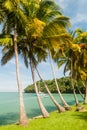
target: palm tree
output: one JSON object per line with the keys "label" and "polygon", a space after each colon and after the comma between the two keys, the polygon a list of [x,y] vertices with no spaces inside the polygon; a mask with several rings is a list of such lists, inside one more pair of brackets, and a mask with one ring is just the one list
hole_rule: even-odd
{"label": "palm tree", "polygon": [[[79,57],[78,64],[78,68],[77,73],[78,71],[77,76],[77,81],[80,80],[82,80],[82,83],[84,80],[85,86],[85,94],[84,103],[87,104],[87,68],[86,70],[87,66],[87,57],[86,59],[87,55],[87,44],[85,43],[81,43],[79,44],[81,48],[81,55]],[[85,42],[85,39],[84,40]]]}
{"label": "palm tree", "polygon": [[74,75],[73,70],[74,72],[73,63],[74,65],[73,57],[71,57],[71,82],[73,91],[76,104],[76,106],[79,106],[79,102],[77,97],[76,94],[74,86],[74,82],[73,78],[74,80]]}
{"label": "palm tree", "polygon": [[32,58],[30,58],[30,64],[32,75],[33,82],[35,87],[35,89],[37,96],[38,102],[42,113],[43,117],[49,117],[49,114],[43,105],[41,100],[40,97],[38,90],[38,89],[35,78],[34,70],[34,66],[32,60]]}
{"label": "palm tree", "polygon": [[78,57],[76,56],[79,55],[79,49],[80,49],[78,45],[74,44],[73,43],[73,42],[68,45],[70,46],[66,46],[66,49],[64,48],[63,52],[65,52],[63,56],[62,54],[61,56],[58,60],[58,65],[59,67],[64,64],[65,64],[64,73],[64,74],[68,71],[70,71],[71,78],[72,88],[75,100],[77,107],[79,105],[78,98],[77,98],[74,86],[75,74],[76,70],[75,72],[75,65],[77,61]]}
{"label": "palm tree", "polygon": [[14,33],[13,36],[13,40],[15,55],[16,71],[17,77],[18,89],[19,93],[20,109],[20,117],[19,124],[24,125],[28,125],[28,119],[26,115],[24,105],[23,98],[22,89],[22,85],[20,79],[19,65],[18,56],[17,40],[17,34],[18,36],[17,31],[17,27],[19,24],[23,27],[22,21],[23,22],[25,22],[25,15],[24,15],[21,7],[20,6],[20,2],[22,3],[22,0],[21,1],[17,1],[17,0],[12,1],[4,0],[6,1],[2,1],[2,4],[4,9],[6,13],[6,15],[4,17],[3,30],[3,34],[9,34]]}
{"label": "palm tree", "polygon": [[[79,104],[76,94],[74,87],[74,80],[83,79],[80,77],[84,77],[84,75],[86,80],[86,72],[84,66],[86,67],[86,55],[82,57],[83,53],[82,55],[81,47],[80,47],[82,42],[83,43],[86,41],[87,37],[87,33],[85,31],[84,33],[80,30],[82,29],[77,29],[73,34],[72,32],[73,42],[73,43],[69,45],[68,49],[65,50],[65,56],[61,56],[61,57],[58,62],[59,62],[59,66],[60,66],[65,63],[65,66],[64,73],[68,70],[70,70],[72,85],[72,87],[76,103],[77,107]],[[82,63],[82,59],[85,59],[85,63],[84,65],[84,60]],[[81,45],[84,46],[83,44]]]}
{"label": "palm tree", "polygon": [[36,69],[39,76],[44,85],[44,86],[47,91],[53,102],[56,106],[60,113],[61,112],[65,112],[65,110],[55,99],[51,93],[49,89],[43,79],[38,68],[37,67],[36,65]]}
{"label": "palm tree", "polygon": [[59,89],[59,88],[56,77],[55,78],[55,74],[54,67],[52,61],[52,56],[50,51],[49,54],[50,58],[50,62],[52,70],[52,71],[54,78],[57,90],[61,100],[64,105],[64,106],[66,110],[70,110],[71,108],[64,99]]}
{"label": "palm tree", "polygon": [[79,56],[77,64],[77,73],[76,77],[77,75],[77,80],[80,79],[83,81],[85,81],[85,90],[86,88],[85,93],[85,99],[84,103],[87,104],[87,68],[86,70],[87,66],[87,32],[82,31],[81,29],[77,29],[76,31],[77,35],[74,40],[76,44],[77,43],[78,44],[81,50],[81,54]]}

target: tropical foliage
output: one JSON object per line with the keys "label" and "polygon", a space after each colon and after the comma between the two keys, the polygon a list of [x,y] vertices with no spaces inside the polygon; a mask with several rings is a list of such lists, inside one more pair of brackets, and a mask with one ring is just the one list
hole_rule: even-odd
{"label": "tropical foliage", "polygon": [[[63,77],[59,79],[57,79],[58,85],[59,83],[59,88],[62,93],[73,93],[71,85],[71,81],[70,77],[64,77],[66,78]],[[58,93],[56,88],[54,79],[52,80],[45,80],[46,83],[52,93]],[[75,87],[76,93],[79,93],[78,88],[78,86],[83,94],[85,93],[85,89],[83,84],[80,80],[77,85],[75,82]],[[34,86],[32,83],[31,85],[27,86],[24,90],[25,93],[35,93]],[[47,93],[46,89],[45,89],[42,81],[37,81],[37,83],[39,91],[41,91]]]}
{"label": "tropical foliage", "polygon": [[[38,101],[43,117],[47,117],[50,115],[49,114],[45,108],[38,93],[39,93],[39,88],[42,89],[40,91],[48,92],[52,100],[59,111],[60,112],[65,112],[65,107],[64,109],[65,103],[63,107],[57,102],[51,93],[52,91],[52,93],[56,92],[56,88],[54,82],[55,81],[56,85],[58,81],[59,89],[57,85],[58,93],[62,96],[60,92],[64,92],[71,93],[73,89],[73,91],[76,102],[76,104],[79,104],[76,95],[77,92],[85,92],[85,103],[87,103],[87,32],[83,32],[81,29],[77,29],[73,32],[70,33],[67,31],[70,26],[70,21],[68,17],[64,16],[60,7],[52,0],[13,0],[15,1],[9,0],[1,0],[0,3],[0,23],[2,26],[2,31],[0,35],[0,44],[2,47],[2,53],[3,55],[1,60],[1,64],[3,65],[7,63],[9,61],[15,56],[15,60],[17,79],[19,96],[20,106],[20,115],[19,124],[24,125],[28,125],[28,119],[26,115],[23,99],[21,80],[20,81],[19,64],[18,55],[21,55],[27,68],[30,66],[31,70],[31,73],[34,86],[32,85],[26,88],[24,92],[36,92],[37,97]],[[55,79],[50,81],[51,80],[45,81],[44,81],[39,71],[38,66],[39,63],[47,60],[49,53],[53,61],[54,60],[58,65],[58,67],[61,67],[65,63],[64,74],[68,71],[71,73],[69,73],[70,77],[65,78],[61,78],[60,80],[56,79],[55,75],[54,74]],[[36,82],[35,71],[36,69],[38,76],[39,76],[41,81]],[[37,84],[39,87],[38,89]]]}

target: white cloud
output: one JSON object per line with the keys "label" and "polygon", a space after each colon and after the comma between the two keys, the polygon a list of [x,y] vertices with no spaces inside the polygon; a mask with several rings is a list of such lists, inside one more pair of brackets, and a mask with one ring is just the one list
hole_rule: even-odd
{"label": "white cloud", "polygon": [[78,0],[78,5],[77,9],[78,7],[78,12],[81,13],[87,14],[87,0]]}
{"label": "white cloud", "polygon": [[74,26],[74,24],[87,22],[87,14],[76,13],[78,14],[73,18],[72,17],[71,22]]}
{"label": "white cloud", "polygon": [[64,9],[66,9],[68,4],[68,1],[70,0],[66,0],[66,3],[65,0],[56,0],[56,3],[61,7]]}

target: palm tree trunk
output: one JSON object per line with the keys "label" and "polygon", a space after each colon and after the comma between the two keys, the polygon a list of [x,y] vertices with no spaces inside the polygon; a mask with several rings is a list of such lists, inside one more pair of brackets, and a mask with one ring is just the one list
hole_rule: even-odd
{"label": "palm tree trunk", "polygon": [[17,80],[18,88],[19,96],[20,110],[20,115],[19,124],[22,125],[26,125],[24,126],[28,125],[28,121],[29,122],[25,112],[24,104],[23,99],[22,86],[20,79],[19,65],[18,56],[17,42],[17,28],[15,24],[14,31],[14,47],[15,55],[16,69]]}
{"label": "palm tree trunk", "polygon": [[77,97],[76,94],[74,86],[74,82],[72,78],[71,81],[73,92],[76,104],[76,106],[79,106],[79,102]]}
{"label": "palm tree trunk", "polygon": [[85,99],[84,103],[87,104],[87,80],[86,78],[85,87]]}
{"label": "palm tree trunk", "polygon": [[77,88],[79,92],[79,93],[83,99],[84,100],[85,99],[80,89],[79,88],[78,86]]}
{"label": "palm tree trunk", "polygon": [[38,102],[39,105],[43,116],[43,117],[47,118],[45,117],[49,117],[49,114],[43,105],[39,95],[37,86],[34,73],[34,68],[32,63],[32,59],[30,59],[30,64],[31,68],[32,76],[33,81],[36,93]]}
{"label": "palm tree trunk", "polygon": [[71,83],[74,96],[76,104],[76,106],[79,106],[79,102],[77,97],[76,94],[74,86],[73,73],[73,58],[71,58]]}
{"label": "palm tree trunk", "polygon": [[55,74],[54,67],[52,61],[52,56],[50,51],[49,50],[50,62],[52,71],[54,78],[57,90],[60,98],[66,110],[70,110],[71,108],[64,99],[60,91],[57,81]]}
{"label": "palm tree trunk", "polygon": [[38,75],[43,83],[45,88],[47,91],[53,102],[59,111],[60,112],[65,112],[65,110],[55,99],[48,88],[41,75],[36,65],[36,68]]}

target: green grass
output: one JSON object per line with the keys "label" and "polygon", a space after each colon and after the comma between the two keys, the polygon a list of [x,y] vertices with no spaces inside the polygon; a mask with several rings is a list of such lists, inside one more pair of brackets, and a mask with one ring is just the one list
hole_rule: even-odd
{"label": "green grass", "polygon": [[[58,111],[53,111],[55,112],[50,113],[50,117],[45,119],[46,118],[35,119],[29,120],[29,125],[28,127],[24,127],[13,124],[15,125],[12,125],[0,126],[0,130],[87,130],[87,111],[81,112],[77,112],[75,111],[75,107],[73,107],[72,111],[68,111],[64,113],[58,113]],[[85,108],[87,109],[87,105]]]}

